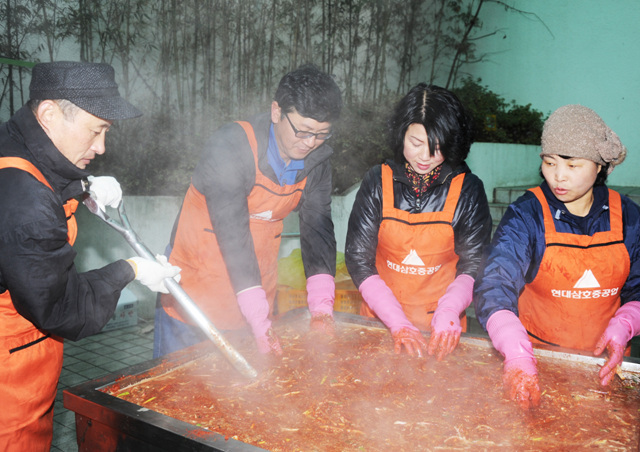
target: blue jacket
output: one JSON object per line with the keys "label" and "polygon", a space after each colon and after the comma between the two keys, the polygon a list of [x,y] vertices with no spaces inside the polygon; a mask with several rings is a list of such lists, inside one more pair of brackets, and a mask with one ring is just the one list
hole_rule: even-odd
{"label": "blue jacket", "polygon": [[[486,249],[481,270],[477,279],[474,292],[474,305],[477,318],[484,329],[490,316],[496,311],[507,309],[518,315],[518,298],[525,285],[533,281],[537,274],[545,249],[544,224],[542,207],[533,193],[527,192],[512,204],[507,209],[494,235],[491,245]],[[557,231],[591,236],[597,232],[611,230],[608,211],[609,198],[607,186],[594,186],[594,202],[588,215],[584,217],[578,217],[569,213],[563,203],[552,194],[547,184],[543,182],[541,187],[551,209]],[[627,197],[621,195],[622,204],[624,243],[629,253],[630,261],[630,273],[626,282],[621,291],[621,302],[640,301],[640,207]]]}

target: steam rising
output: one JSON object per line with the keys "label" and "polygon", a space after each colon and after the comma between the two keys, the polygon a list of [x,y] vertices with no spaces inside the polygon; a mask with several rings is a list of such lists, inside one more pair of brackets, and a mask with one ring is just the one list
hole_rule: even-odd
{"label": "steam rising", "polygon": [[420,358],[394,354],[391,338],[386,330],[338,322],[336,338],[330,340],[316,332],[308,332],[308,313],[276,326],[284,352],[282,358],[259,355],[249,334],[229,338],[261,375],[254,381],[246,381],[215,351],[183,368],[127,390],[133,402],[174,417],[271,451],[312,450],[324,451],[451,450],[492,450],[499,447],[508,450],[548,450],[560,446],[568,450],[595,444],[615,449],[638,444],[638,432],[629,427],[637,424],[640,392],[636,388],[624,391],[620,385],[605,392],[600,391],[593,366],[565,363],[549,358],[539,359],[541,382],[547,390],[539,409],[525,413],[504,396],[501,379],[502,360],[489,344],[461,343],[453,353],[440,363],[432,357]]}

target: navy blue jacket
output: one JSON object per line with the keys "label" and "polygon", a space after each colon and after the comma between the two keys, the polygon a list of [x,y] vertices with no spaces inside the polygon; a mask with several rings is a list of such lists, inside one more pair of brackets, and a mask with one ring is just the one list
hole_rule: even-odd
{"label": "navy blue jacket", "polygon": [[[533,281],[537,274],[545,249],[544,224],[542,207],[533,193],[527,192],[513,203],[505,213],[495,233],[491,244],[486,251],[482,268],[476,283],[474,293],[474,303],[477,319],[485,329],[489,317],[498,310],[509,310],[518,315],[518,298],[525,285]],[[593,191],[594,195],[594,202],[588,215],[584,217],[573,216],[566,208],[551,192],[547,184],[543,182],[541,187],[551,209],[557,231],[591,236],[597,232],[610,230],[609,211],[609,194],[606,186],[595,186]],[[630,274],[620,293],[622,303],[630,301],[640,301],[640,207],[627,197],[621,195],[622,207],[624,242],[630,257]]]}

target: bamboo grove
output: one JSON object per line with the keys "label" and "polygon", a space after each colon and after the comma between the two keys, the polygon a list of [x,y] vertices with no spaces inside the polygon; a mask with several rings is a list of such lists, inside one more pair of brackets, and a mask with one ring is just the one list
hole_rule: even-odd
{"label": "bamboo grove", "polygon": [[[483,3],[493,0],[69,0],[0,0],[0,57],[17,61],[47,61],[65,59],[107,62],[115,66],[122,94],[144,110],[145,116],[134,125],[118,125],[110,144],[128,149],[126,158],[114,151],[104,162],[134,193],[147,193],[162,180],[180,192],[186,176],[197,160],[202,142],[212,130],[228,120],[238,119],[265,109],[281,76],[290,69],[310,62],[333,74],[343,90],[346,109],[345,122],[363,133],[358,147],[374,149],[378,159],[383,140],[366,116],[385,114],[391,101],[420,80],[452,88],[462,66],[483,59],[474,55],[474,43],[482,27],[477,18]],[[26,101],[28,94],[28,67],[1,63],[0,120],[5,120]],[[336,136],[336,148],[344,145]]]}

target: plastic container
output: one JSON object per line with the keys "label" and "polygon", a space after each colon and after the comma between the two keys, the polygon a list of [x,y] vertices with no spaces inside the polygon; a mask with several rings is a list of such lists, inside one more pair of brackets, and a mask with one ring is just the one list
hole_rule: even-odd
{"label": "plastic container", "polygon": [[[274,311],[274,314],[281,314],[294,309],[307,306],[307,294],[306,290],[300,290],[284,285],[279,285],[277,289]],[[346,313],[359,314],[360,310],[360,306],[362,299],[360,292],[351,284],[352,289],[341,288],[347,284],[340,283],[336,288],[334,311],[342,312]]]}

